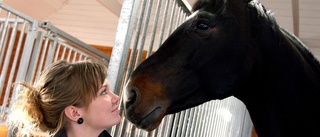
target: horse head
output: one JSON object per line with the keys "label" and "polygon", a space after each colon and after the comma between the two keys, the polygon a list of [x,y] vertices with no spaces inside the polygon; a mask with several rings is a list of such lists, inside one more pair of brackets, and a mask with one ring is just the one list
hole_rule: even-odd
{"label": "horse head", "polygon": [[152,130],[158,126],[165,115],[174,113],[189,108],[193,107],[213,99],[222,99],[231,96],[252,69],[254,61],[252,56],[256,56],[256,49],[249,44],[248,37],[250,37],[249,23],[246,14],[246,10],[249,0],[200,0],[193,6],[194,12],[190,18],[177,28],[160,47],[155,53],[138,66],[131,76],[127,84],[124,101],[126,117],[138,127],[148,130]]}
{"label": "horse head", "polygon": [[316,134],[317,129],[311,133],[306,128],[301,129],[299,125],[307,125],[313,129],[320,128],[314,123],[319,123],[320,119],[316,116],[320,103],[317,98],[320,97],[320,67],[319,63],[296,37],[279,26],[276,22],[270,11],[266,11],[263,5],[256,0],[200,0],[195,3],[193,14],[170,35],[157,51],[138,66],[132,74],[127,83],[124,95],[125,117],[138,127],[147,130],[153,130],[158,126],[165,115],[175,113],[196,106],[213,99],[223,99],[230,96],[234,96],[243,101],[248,109],[253,122],[259,136],[297,136],[291,131],[298,131],[302,134]]}

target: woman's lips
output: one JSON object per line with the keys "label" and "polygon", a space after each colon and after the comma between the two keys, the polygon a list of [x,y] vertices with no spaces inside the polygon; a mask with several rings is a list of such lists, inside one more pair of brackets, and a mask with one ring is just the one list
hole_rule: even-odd
{"label": "woman's lips", "polygon": [[117,106],[116,108],[112,110],[112,113],[117,112],[119,112],[119,110]]}

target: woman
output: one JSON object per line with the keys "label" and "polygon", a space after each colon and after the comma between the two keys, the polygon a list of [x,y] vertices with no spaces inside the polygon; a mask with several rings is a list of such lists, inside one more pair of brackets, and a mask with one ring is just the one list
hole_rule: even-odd
{"label": "woman", "polygon": [[40,74],[40,76],[36,84],[32,86],[26,83],[19,83],[23,88],[13,105],[8,120],[10,125],[16,129],[20,135],[27,134],[33,134],[36,132],[45,132],[50,134],[50,136],[59,137],[107,137],[111,136],[104,130],[119,123],[121,119],[118,108],[119,97],[110,91],[108,82],[106,79],[106,67],[101,64],[87,61],[83,62],[69,63],[65,61],[59,61],[52,64]]}

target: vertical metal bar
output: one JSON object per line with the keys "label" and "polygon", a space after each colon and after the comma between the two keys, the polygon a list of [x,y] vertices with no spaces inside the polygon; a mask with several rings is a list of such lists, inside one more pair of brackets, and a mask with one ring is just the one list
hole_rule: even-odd
{"label": "vertical metal bar", "polygon": [[175,14],[176,15],[178,16],[174,19],[176,19],[175,22],[176,20],[175,24],[176,22],[174,29],[175,29],[180,25],[180,21],[181,13],[180,15],[181,8],[178,4],[178,3],[175,4],[178,9]]}
{"label": "vertical metal bar", "polygon": [[17,76],[17,81],[22,81],[26,80],[27,70],[29,69],[27,69],[30,63],[29,64],[31,56],[32,48],[31,48],[33,44],[35,36],[36,36],[36,31],[38,27],[38,22],[34,21],[33,23],[32,21],[28,31],[24,46],[24,51],[22,53],[19,70]]}
{"label": "vertical metal bar", "polygon": [[180,116],[178,120],[179,122],[178,121],[179,125],[178,123],[179,126],[177,130],[176,136],[179,137],[180,137],[182,133],[180,132],[182,132],[182,128],[187,125],[182,124],[185,122],[182,122],[186,119],[184,119],[185,115],[185,111],[181,111],[183,112],[180,112]]}
{"label": "vertical metal bar", "polygon": [[147,53],[147,57],[146,55],[147,59],[152,53],[153,45],[154,45],[154,41],[157,30],[158,25],[158,21],[160,17],[160,13],[162,4],[162,2],[163,1],[159,0],[157,6],[156,13],[154,18],[154,22],[153,22],[151,34],[150,38],[149,47]]}
{"label": "vertical metal bar", "polygon": [[28,72],[27,71],[26,81],[30,82],[35,80],[36,74],[35,76],[36,72],[36,66],[38,66],[37,63],[39,60],[40,54],[40,50],[43,42],[43,38],[45,34],[43,32],[39,32],[37,37],[36,40],[35,44],[33,45],[33,49],[31,59],[32,60],[28,63],[30,64]]}
{"label": "vertical metal bar", "polygon": [[171,114],[165,117],[167,117],[167,126],[165,126],[164,133],[163,131],[164,135],[163,137],[170,137],[170,133],[172,130],[173,127],[174,129],[173,125],[174,127],[173,123],[174,119],[174,114]]}
{"label": "vertical metal bar", "polygon": [[294,33],[298,38],[299,36],[299,26],[300,22],[298,21],[300,21],[299,12],[300,11],[299,6],[299,0],[291,0],[292,4],[292,9],[293,21],[292,19],[293,23],[293,29]]}
{"label": "vertical metal bar", "polygon": [[73,51],[72,47],[71,49],[70,47],[68,54],[67,59],[65,60],[70,61],[71,55]]}
{"label": "vertical metal bar", "polygon": [[154,43],[154,40],[158,24],[158,21],[160,14],[162,3],[162,2],[163,1],[159,0],[158,1],[155,17],[153,27],[151,33],[152,31],[150,38],[151,38],[149,44],[149,46],[146,57],[149,57],[151,55]]}
{"label": "vertical metal bar", "polygon": [[[25,30],[27,27],[28,24],[29,28],[27,35],[26,33],[26,41],[23,43],[25,44],[24,46],[28,45],[31,40],[34,36],[36,31],[30,30],[30,25],[31,27],[34,26],[25,20],[23,23],[22,29],[21,30],[19,39],[16,52],[17,57],[14,59],[14,63],[13,64],[18,64],[18,52],[21,50],[22,46],[21,47],[23,39]],[[28,50],[25,52],[27,53],[23,52],[22,54],[19,67],[17,76],[16,81],[21,81],[23,80],[25,75],[26,75],[26,70],[28,70],[24,67],[20,67],[27,62],[22,62],[27,60]],[[9,106],[10,108],[12,103],[13,105],[13,102],[16,96],[17,92],[13,92],[11,96],[10,104]],[[16,87],[15,87],[13,91],[16,91]],[[31,50],[31,48],[28,49]],[[14,70],[16,69],[14,68],[13,68]],[[13,65],[15,66],[17,65]],[[24,73],[24,77],[23,75]]]}
{"label": "vertical metal bar", "polygon": [[[44,68],[45,68],[53,62],[55,60],[53,59],[54,57],[56,51],[57,53],[56,49],[57,43],[58,39],[57,41],[57,35],[56,37],[54,34],[53,39],[50,43],[49,48],[48,50],[46,59]],[[74,60],[73,61],[74,63]]]}
{"label": "vertical metal bar", "polygon": [[[124,0],[122,9],[119,21],[116,37],[115,44],[113,48],[112,53],[109,64],[108,71],[108,78],[107,78],[109,82],[111,87],[109,88],[114,92],[119,94],[122,86],[121,85],[122,83],[125,70],[126,67],[126,63],[130,47],[130,44],[133,32],[134,25],[136,21],[136,18],[140,1],[141,0],[136,0],[132,1],[128,0]],[[125,119],[120,122],[120,126],[115,126],[112,130],[112,134],[114,134],[114,136],[122,136],[124,130],[123,127],[127,127],[131,124]],[[120,108],[124,107],[123,106],[122,101],[121,102],[120,100]],[[120,109],[120,114],[123,115],[123,111],[124,110]],[[130,75],[127,69],[126,74],[126,75]],[[122,95],[120,99],[121,101],[122,100]],[[126,79],[123,80],[126,81]]]}
{"label": "vertical metal bar", "polygon": [[177,132],[177,127],[178,129],[179,123],[180,113],[175,113],[174,115],[174,119],[173,126],[171,132],[171,136],[176,136]]}
{"label": "vertical metal bar", "polygon": [[195,108],[191,108],[190,111],[190,113],[188,117],[188,125],[186,129],[184,137],[185,136],[186,137],[190,136],[190,131],[191,133],[192,126],[194,123],[193,122],[195,110]]}
{"label": "vertical metal bar", "polygon": [[72,62],[75,62],[76,60],[76,56],[77,58],[78,54],[79,53],[75,52],[73,57]]}
{"label": "vertical metal bar", "polygon": [[[63,51],[62,51],[60,60],[65,60],[65,56],[67,48],[68,47],[62,47],[63,49]],[[63,46],[63,45],[62,44],[62,46]]]}
{"label": "vertical metal bar", "polygon": [[127,58],[130,46],[131,36],[134,26],[133,24],[135,23],[138,4],[139,4],[139,0],[123,0],[123,3],[118,26],[117,30],[115,43],[112,51],[110,60],[108,68],[108,78],[107,78],[110,84],[110,90],[119,94],[121,86],[126,63]]}
{"label": "vertical metal bar", "polygon": [[[3,51],[5,46],[4,41],[5,36],[7,32],[7,31],[4,30],[8,27],[8,21],[10,17],[11,13],[12,12],[8,12],[4,23],[3,29],[4,29],[1,34],[0,43],[1,48],[0,49],[0,54],[3,54],[1,53],[5,51]],[[2,58],[1,56],[0,59]],[[1,65],[1,61],[0,63]]]}
{"label": "vertical metal bar", "polygon": [[204,110],[202,121],[203,121],[202,124],[203,122],[202,127],[201,129],[200,127],[200,135],[201,137],[205,135],[206,129],[206,128],[207,127],[203,126],[207,124],[208,108],[207,110],[208,103],[204,103],[202,106]]}
{"label": "vertical metal bar", "polygon": [[204,136],[210,136],[209,131],[211,130],[210,127],[210,120],[212,119],[211,104],[212,103],[208,102],[207,107],[207,116],[206,123],[206,127],[205,131]]}
{"label": "vertical metal bar", "polygon": [[163,18],[161,27],[159,35],[159,40],[156,48],[159,48],[163,40],[163,38],[164,34],[167,21],[168,12],[169,8],[169,4],[171,0],[166,0],[166,6],[165,6]]}
{"label": "vertical metal bar", "polygon": [[[132,49],[130,55],[129,62],[126,73],[126,77],[125,77],[124,81],[127,81],[130,75],[131,74],[134,67],[134,58],[136,58],[136,54],[137,48],[139,42],[140,36],[141,27],[143,22],[145,10],[147,0],[142,0],[142,2],[140,6],[140,10],[138,18],[138,21],[135,29],[136,31],[134,35],[135,36],[134,38],[134,42],[132,44]],[[129,134],[131,134],[132,130],[130,130]],[[136,129],[134,128],[133,130],[135,131]]]}
{"label": "vertical metal bar", "polygon": [[[10,88],[13,80],[14,72],[16,69],[17,59],[18,55],[21,45],[21,41],[20,38],[17,44],[17,49],[14,55],[14,60],[12,64],[11,69],[8,80],[7,81],[7,86],[5,90],[5,96],[4,96],[2,105],[1,110],[2,111],[1,114],[3,114],[5,112],[8,101],[9,96],[11,92],[10,93]],[[18,24],[18,18],[17,16],[13,27],[13,29],[10,38],[9,47],[10,49],[8,51],[10,55],[8,59],[7,57],[6,60],[4,63],[4,68],[1,69],[5,69],[7,68],[6,65],[7,63],[9,66],[9,59],[11,55],[12,49],[14,46],[14,41],[16,37],[17,30]],[[6,77],[6,73],[1,72],[0,75]],[[0,87],[0,89],[3,89],[3,85],[1,86]],[[0,91],[0,95],[2,95],[2,91]],[[21,35],[20,33],[20,37],[21,39]]]}
{"label": "vertical metal bar", "polygon": [[[45,38],[45,41],[43,45],[38,45],[42,48],[39,48],[43,50],[41,52],[39,49],[39,54],[40,60],[38,65],[37,74],[39,74],[41,73],[43,68],[44,60],[46,56],[47,49],[48,47],[49,39],[48,35],[52,32],[48,31],[47,34],[44,34],[44,37],[38,40],[42,41],[43,38]],[[38,79],[39,75],[37,75],[37,78],[35,79]]]}
{"label": "vertical metal bar", "polygon": [[[7,72],[9,68],[10,59],[11,57],[14,45],[14,42],[16,35],[17,26],[18,22],[17,24],[18,17],[16,17],[16,19],[14,23],[13,29],[12,29],[10,38],[7,50],[5,59],[2,69],[0,77],[0,89],[4,89],[3,88],[7,74],[8,74]],[[0,95],[2,95],[2,90],[0,90]],[[4,104],[3,106],[5,106]]]}
{"label": "vertical metal bar", "polygon": [[185,137],[186,135],[187,129],[190,125],[190,121],[189,117],[190,115],[191,109],[187,109],[185,112],[185,114],[183,120],[182,126],[183,124],[183,126],[181,130],[181,137]]}
{"label": "vertical metal bar", "polygon": [[1,55],[0,54],[1,58],[0,56],[1,61],[0,59],[0,64],[2,64],[5,57],[4,56],[6,52],[4,51],[8,48],[5,48],[9,46],[7,46],[8,42],[9,34],[8,33],[10,32],[11,22],[10,25],[9,25],[5,28],[4,29],[5,33],[6,33],[3,40],[4,49],[1,51],[0,52],[1,52],[3,53],[0,53]]}
{"label": "vertical metal bar", "polygon": [[[58,58],[60,51],[61,45],[58,41],[58,47],[56,51],[57,51],[55,57],[54,61],[57,61],[58,59]],[[80,57],[80,59],[81,59],[81,58]]]}
{"label": "vertical metal bar", "polygon": [[200,117],[201,119],[201,114],[202,110],[200,106],[196,108],[198,109],[196,110],[198,110],[196,114],[196,119],[195,126],[193,131],[193,135],[191,136],[198,136],[198,132],[200,124],[201,124],[200,119],[201,121]]}
{"label": "vertical metal bar", "polygon": [[164,132],[165,131],[165,127],[168,126],[168,117],[166,117],[168,116],[164,117],[159,127],[158,126],[158,130],[157,133],[154,134],[158,134],[154,136],[156,136],[163,137],[164,135],[163,131]]}
{"label": "vertical metal bar", "polygon": [[169,23],[169,28],[167,32],[167,37],[172,33],[173,25],[175,14],[174,14],[176,9],[175,2],[176,4],[176,0],[173,0],[175,1],[171,1],[173,2],[171,11],[171,15]]}
{"label": "vertical metal bar", "polygon": [[209,129],[209,135],[212,135],[214,130],[213,131],[214,127],[214,123],[213,125],[215,119],[213,118],[215,118],[214,111],[215,110],[213,102],[211,100],[210,104],[211,112],[211,117],[209,127],[210,131]]}
{"label": "vertical metal bar", "polygon": [[136,53],[139,41],[141,28],[143,22],[145,10],[147,0],[142,0],[142,3],[140,9],[139,19],[137,23],[135,35],[134,33],[134,40],[132,48],[130,55],[128,66],[126,73],[127,74],[125,80],[126,81],[128,80],[131,73],[134,68],[133,63],[134,65],[134,58],[136,57]]}
{"label": "vertical metal bar", "polygon": [[196,107],[195,106],[193,115],[192,120],[192,124],[190,128],[190,134],[189,132],[190,136],[194,136],[194,133],[196,128],[197,120],[199,109],[199,107]]}
{"label": "vertical metal bar", "polygon": [[[143,31],[141,35],[142,35],[142,36],[139,47],[140,48],[137,56],[136,59],[135,67],[136,67],[140,64],[142,56],[143,51],[144,49],[145,41],[146,37],[149,24],[151,13],[151,12],[153,5],[153,0],[149,0],[148,8],[146,18],[144,22]],[[144,10],[144,7],[143,8]]]}

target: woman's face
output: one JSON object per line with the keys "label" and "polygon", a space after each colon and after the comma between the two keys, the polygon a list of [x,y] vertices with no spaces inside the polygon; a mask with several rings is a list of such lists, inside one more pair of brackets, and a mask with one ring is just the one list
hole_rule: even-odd
{"label": "woman's face", "polygon": [[119,123],[121,119],[119,112],[118,105],[119,101],[119,97],[115,94],[109,89],[109,84],[107,80],[105,80],[103,84],[100,88],[97,94],[97,97],[89,104],[87,112],[83,117],[84,118],[84,122],[88,124],[94,128],[100,128],[102,129],[109,128]]}

